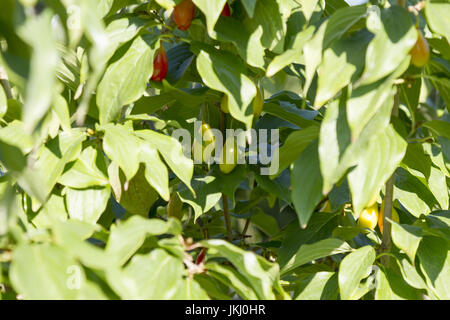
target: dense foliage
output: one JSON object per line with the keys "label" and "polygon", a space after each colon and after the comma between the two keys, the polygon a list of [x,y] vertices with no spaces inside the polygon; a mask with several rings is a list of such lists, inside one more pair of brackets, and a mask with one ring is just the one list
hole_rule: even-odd
{"label": "dense foliage", "polygon": [[[0,1],[0,295],[2,299],[296,299],[450,299],[450,219],[449,202],[450,168],[450,23],[449,1],[374,1],[353,7],[341,0],[4,0]],[[258,141],[255,151],[238,145],[234,138],[226,139],[225,148],[214,156],[225,161],[215,163],[204,152],[219,141],[214,133],[225,133],[227,129],[257,129],[243,134],[246,142]],[[182,129],[194,138],[192,147],[175,134]]]}

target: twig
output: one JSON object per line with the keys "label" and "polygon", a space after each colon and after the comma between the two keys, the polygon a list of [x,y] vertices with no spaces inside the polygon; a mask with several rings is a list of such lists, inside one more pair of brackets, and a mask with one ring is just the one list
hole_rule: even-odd
{"label": "twig", "polygon": [[242,241],[245,241],[247,230],[248,232],[248,228],[250,223],[250,218],[247,219],[242,232]]}
{"label": "twig", "polygon": [[[224,215],[225,222],[227,234],[227,238],[231,243],[232,239],[232,232],[230,218],[228,203],[228,199],[226,195],[222,192],[222,200]],[[226,115],[222,110],[220,113],[220,124],[221,130],[223,137],[226,137]]]}
{"label": "twig", "polygon": [[[384,211],[383,232],[382,237],[381,252],[390,252],[392,244],[391,239],[391,223],[386,219],[392,219],[393,195],[393,191],[395,176],[395,171],[386,183],[386,191],[385,195],[383,213]],[[394,104],[391,118],[398,117],[399,99],[399,93],[397,92],[394,98]],[[382,255],[381,258],[381,262],[384,266],[388,267],[389,265],[390,255]]]}
{"label": "twig", "polygon": [[0,66],[0,82],[5,92],[7,99],[12,99],[13,97],[11,90],[11,89],[6,71],[4,70],[2,66]]}
{"label": "twig", "polygon": [[232,236],[231,221],[229,211],[228,203],[228,199],[226,195],[224,194],[222,194],[222,200],[224,215],[228,241],[232,242]]}

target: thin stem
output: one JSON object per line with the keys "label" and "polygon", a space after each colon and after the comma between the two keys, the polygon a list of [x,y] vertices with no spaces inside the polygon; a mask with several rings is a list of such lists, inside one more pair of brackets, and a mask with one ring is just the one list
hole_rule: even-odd
{"label": "thin stem", "polygon": [[229,212],[228,201],[227,196],[224,194],[222,194],[222,202],[224,214],[226,230],[227,232],[227,237],[228,241],[232,242],[232,236],[231,221]]}
{"label": "thin stem", "polygon": [[[381,252],[390,252],[392,244],[391,237],[391,224],[387,219],[392,219],[393,197],[393,191],[395,176],[395,171],[389,179],[386,184],[386,188],[383,212],[384,210],[383,232],[382,237]],[[398,91],[394,98],[394,104],[391,118],[398,117],[399,100],[399,96]],[[382,255],[381,258],[381,263],[387,267],[389,266],[390,255]]]}
{"label": "thin stem", "polygon": [[12,99],[13,97],[11,90],[11,89],[6,71],[0,65],[0,82],[5,92],[7,99]]}
{"label": "thin stem", "polygon": [[246,234],[250,223],[250,219],[249,217],[246,221],[245,225],[242,232],[242,240],[245,241]]}
{"label": "thin stem", "polygon": [[[231,222],[229,211],[228,202],[227,196],[223,193],[222,194],[222,200],[224,215],[225,222],[227,233],[227,238],[231,243],[232,239],[232,235]],[[220,117],[220,127],[223,137],[225,137],[226,129],[226,114],[222,111],[221,110]]]}

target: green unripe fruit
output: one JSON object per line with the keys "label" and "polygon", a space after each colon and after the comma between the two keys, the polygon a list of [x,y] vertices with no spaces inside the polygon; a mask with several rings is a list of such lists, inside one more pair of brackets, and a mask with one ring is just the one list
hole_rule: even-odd
{"label": "green unripe fruit", "polygon": [[253,114],[256,119],[261,115],[263,109],[264,101],[263,95],[258,86],[256,86],[257,90],[257,92],[253,102]]}
{"label": "green unripe fruit", "polygon": [[222,96],[221,105],[221,111],[225,113],[229,113],[228,101],[228,97],[225,93],[223,97]]}
{"label": "green unripe fruit", "polygon": [[[194,159],[203,162],[207,162],[211,159],[214,154],[213,149],[214,151],[215,138],[213,132],[208,124],[204,123],[206,124],[202,124],[201,128],[202,142],[195,139],[194,140],[192,148]],[[205,154],[205,150],[207,150],[209,154]]]}
{"label": "green unripe fruit", "polygon": [[183,219],[184,213],[182,209],[183,204],[180,198],[179,197],[177,192],[173,192],[170,197],[167,208],[168,217],[172,217],[176,218],[179,220]]}
{"label": "green unripe fruit", "polygon": [[238,158],[237,145],[233,138],[229,138],[226,142],[222,150],[221,155],[221,162],[219,165],[220,169],[222,173],[227,174],[234,170],[235,166],[236,168]]}

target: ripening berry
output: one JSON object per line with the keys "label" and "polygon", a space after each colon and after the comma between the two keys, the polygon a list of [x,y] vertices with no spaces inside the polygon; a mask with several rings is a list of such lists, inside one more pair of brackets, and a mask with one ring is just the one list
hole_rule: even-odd
{"label": "ripening berry", "polygon": [[153,74],[151,78],[151,80],[160,82],[166,77],[168,70],[168,58],[166,53],[162,45],[161,45],[159,49],[157,51],[155,55],[153,66]]}
{"label": "ripening berry", "polygon": [[195,4],[191,1],[193,0],[182,0],[179,4],[175,6],[173,13],[173,18],[176,24],[178,29],[185,31],[191,26],[191,23],[195,15]]}
{"label": "ripening berry", "polygon": [[411,63],[417,67],[422,67],[428,62],[430,55],[430,51],[429,46],[427,41],[420,30],[418,30],[418,37],[416,42],[414,46],[411,50],[410,52],[411,58]]}
{"label": "ripening berry", "polygon": [[229,17],[231,16],[231,12],[229,4],[226,2],[224,7],[221,13],[222,16]]}
{"label": "ripening berry", "polygon": [[377,224],[378,220],[378,206],[379,205],[375,204],[372,206],[364,209],[362,213],[360,215],[358,221],[358,226],[362,228],[367,228],[373,230],[374,230]]}

